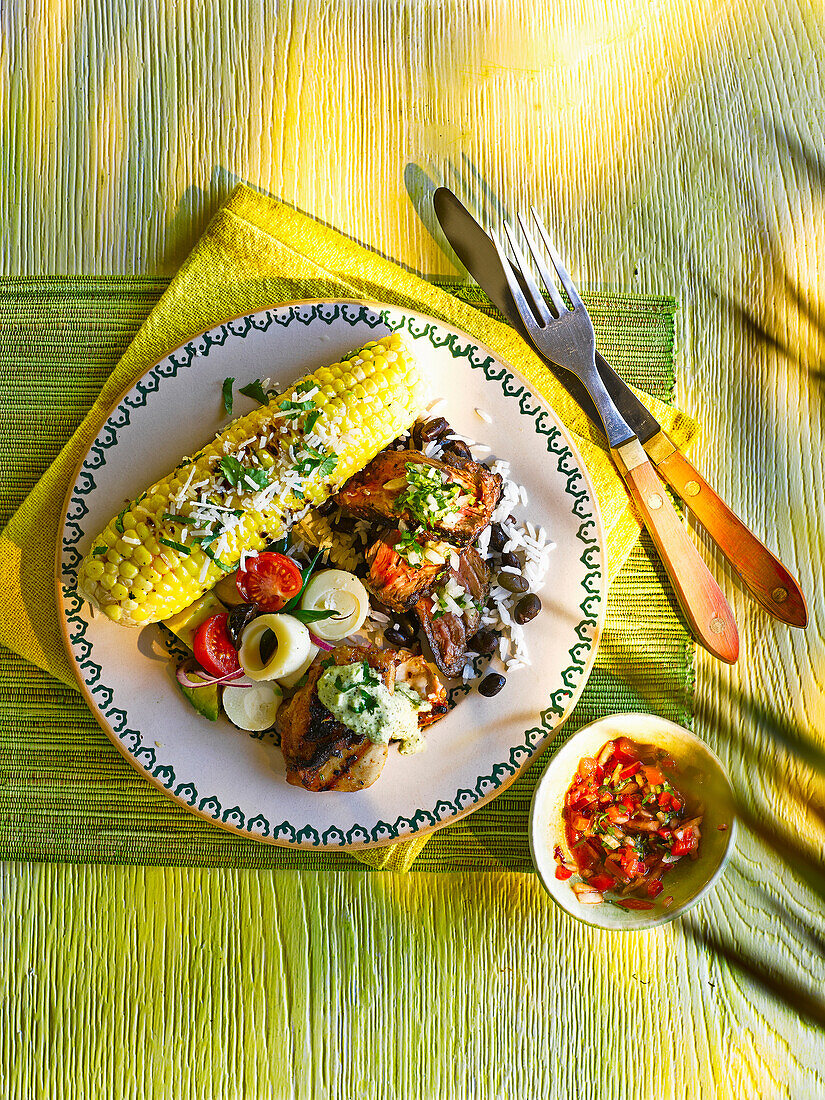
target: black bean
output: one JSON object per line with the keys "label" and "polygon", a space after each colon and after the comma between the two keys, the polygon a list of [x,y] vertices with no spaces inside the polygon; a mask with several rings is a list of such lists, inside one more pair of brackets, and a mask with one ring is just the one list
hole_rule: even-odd
{"label": "black bean", "polygon": [[501,552],[508,541],[508,537],[499,523],[493,523],[490,530],[490,534],[489,545],[491,549],[497,552]]}
{"label": "black bean", "polygon": [[484,656],[491,656],[496,650],[498,643],[498,635],[489,630],[484,629],[477,632],[470,640],[468,644],[469,649]]}
{"label": "black bean", "polygon": [[478,687],[479,693],[484,696],[490,698],[498,694],[505,685],[507,679],[499,673],[489,673],[480,683]]}
{"label": "black bean", "polygon": [[336,530],[346,534],[351,534],[354,530],[357,521],[356,517],[344,515],[339,519],[335,525]]}
{"label": "black bean", "polygon": [[511,551],[506,552],[502,552],[500,559],[500,564],[503,568],[505,566],[517,569],[521,569],[521,563],[517,555]]}
{"label": "black bean", "polygon": [[230,611],[227,622],[227,631],[231,642],[235,649],[240,648],[242,634],[247,625],[256,617],[259,608],[254,604],[244,604],[233,607]]}
{"label": "black bean", "polygon": [[542,606],[539,598],[534,594],[529,594],[519,601],[514,612],[513,618],[517,624],[523,625],[532,620],[540,611]]}
{"label": "black bean", "polygon": [[407,637],[392,626],[384,631],[384,638],[393,645],[403,647],[407,645],[409,640]]}
{"label": "black bean", "polygon": [[523,593],[528,591],[529,587],[529,583],[522,575],[508,572],[500,572],[497,577],[497,583],[507,590],[513,593]]}
{"label": "black bean", "polygon": [[398,620],[392,624],[391,630],[403,639],[402,644],[408,644],[413,641],[416,635],[416,631],[411,624],[402,620]]}
{"label": "black bean", "polygon": [[325,516],[331,514],[337,506],[337,502],[335,497],[330,497],[320,505],[317,508],[318,513]]}
{"label": "black bean", "polygon": [[445,444],[442,451],[442,461],[448,464],[453,456],[463,459],[472,459],[472,454],[467,444],[460,440],[454,439],[450,439]]}
{"label": "black bean", "polygon": [[427,421],[417,421],[412,430],[412,435],[415,445],[420,448],[428,443],[439,439],[449,431],[449,425],[445,418],[441,417],[437,417]]}

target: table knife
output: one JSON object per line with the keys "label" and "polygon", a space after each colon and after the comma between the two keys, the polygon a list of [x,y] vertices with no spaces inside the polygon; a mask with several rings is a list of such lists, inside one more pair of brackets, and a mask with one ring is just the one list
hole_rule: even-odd
{"label": "table knife", "polygon": [[[805,599],[796,581],[778,559],[741,521],[676,446],[653,415],[597,351],[596,366],[607,390],[623,417],[636,434],[659,475],[684,502],[727,559],[753,598],[774,617],[792,626],[805,627],[808,619]],[[521,335],[525,333],[494,244],[483,228],[449,189],[442,187],[434,192],[433,203],[439,223],[456,254],[493,303]],[[584,386],[571,374],[545,358],[547,365],[601,432],[602,426],[596,409]]]}

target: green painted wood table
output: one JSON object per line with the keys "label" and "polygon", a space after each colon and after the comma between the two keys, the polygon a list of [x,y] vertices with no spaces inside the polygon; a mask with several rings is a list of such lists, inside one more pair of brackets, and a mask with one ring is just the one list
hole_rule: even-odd
{"label": "green painted wood table", "polygon": [[[457,276],[411,202],[427,179],[481,178],[513,209],[533,198],[546,211],[582,289],[674,295],[680,303],[680,403],[704,424],[698,463],[732,505],[798,575],[809,599],[810,624],[804,633],[776,625],[748,601],[731,572],[705,547],[741,623],[742,655],[734,669],[697,657],[696,730],[721,753],[754,817],[719,888],[686,920],[644,935],[609,937],[572,922],[555,909],[532,875],[508,870],[441,874],[17,863],[2,866],[0,1093],[5,1097],[335,1097],[825,1098],[821,892],[825,799],[818,754],[823,738],[823,405],[825,205],[824,6],[799,0],[546,2],[514,0],[327,0],[261,1],[31,0],[2,8],[2,275],[170,275],[239,178],[272,193],[420,272]],[[766,844],[765,826],[775,826],[794,843]],[[31,482],[47,459],[31,456]]]}

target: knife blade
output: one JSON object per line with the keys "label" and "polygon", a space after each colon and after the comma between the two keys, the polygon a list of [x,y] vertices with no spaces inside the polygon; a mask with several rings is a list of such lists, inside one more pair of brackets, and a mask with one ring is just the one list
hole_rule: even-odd
{"label": "knife blade", "polygon": [[[493,303],[523,336],[524,330],[492,240],[454,194],[446,188],[438,188],[432,198],[436,215],[449,242],[459,258]],[[597,351],[596,366],[608,392],[622,415],[643,445],[663,429],[657,420]],[[582,383],[569,372],[545,359],[547,364],[597,427],[601,430],[601,420],[593,402]]]}
{"label": "knife blade", "polygon": [[[804,628],[809,620],[805,598],[795,579],[776,557],[731,510],[674,444],[655,417],[597,351],[596,366],[604,385],[626,422],[634,431],[660,476],[685,503],[728,560],[754,599],[773,616],[789,625]],[[455,253],[493,303],[522,337],[527,335],[510,292],[505,274],[491,238],[449,188],[441,187],[434,192],[433,204],[438,221]],[[592,399],[577,378],[545,357],[539,356],[601,432],[602,423]]]}

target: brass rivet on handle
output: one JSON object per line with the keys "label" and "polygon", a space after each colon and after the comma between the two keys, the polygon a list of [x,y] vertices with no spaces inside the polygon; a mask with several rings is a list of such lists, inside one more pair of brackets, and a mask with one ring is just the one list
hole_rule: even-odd
{"label": "brass rivet on handle", "polygon": [[722,619],[718,616],[714,616],[710,621],[710,627],[712,632],[718,634],[722,633],[725,629],[725,625]]}
{"label": "brass rivet on handle", "polygon": [[661,508],[663,503],[662,497],[657,494],[651,494],[647,499],[648,506],[655,510]]}
{"label": "brass rivet on handle", "polygon": [[700,484],[694,480],[688,481],[685,486],[685,491],[687,495],[692,496],[698,495],[700,491]]}
{"label": "brass rivet on handle", "polygon": [[788,593],[786,589],[782,587],[777,587],[772,592],[772,598],[775,602],[780,603],[784,602],[788,597]]}

